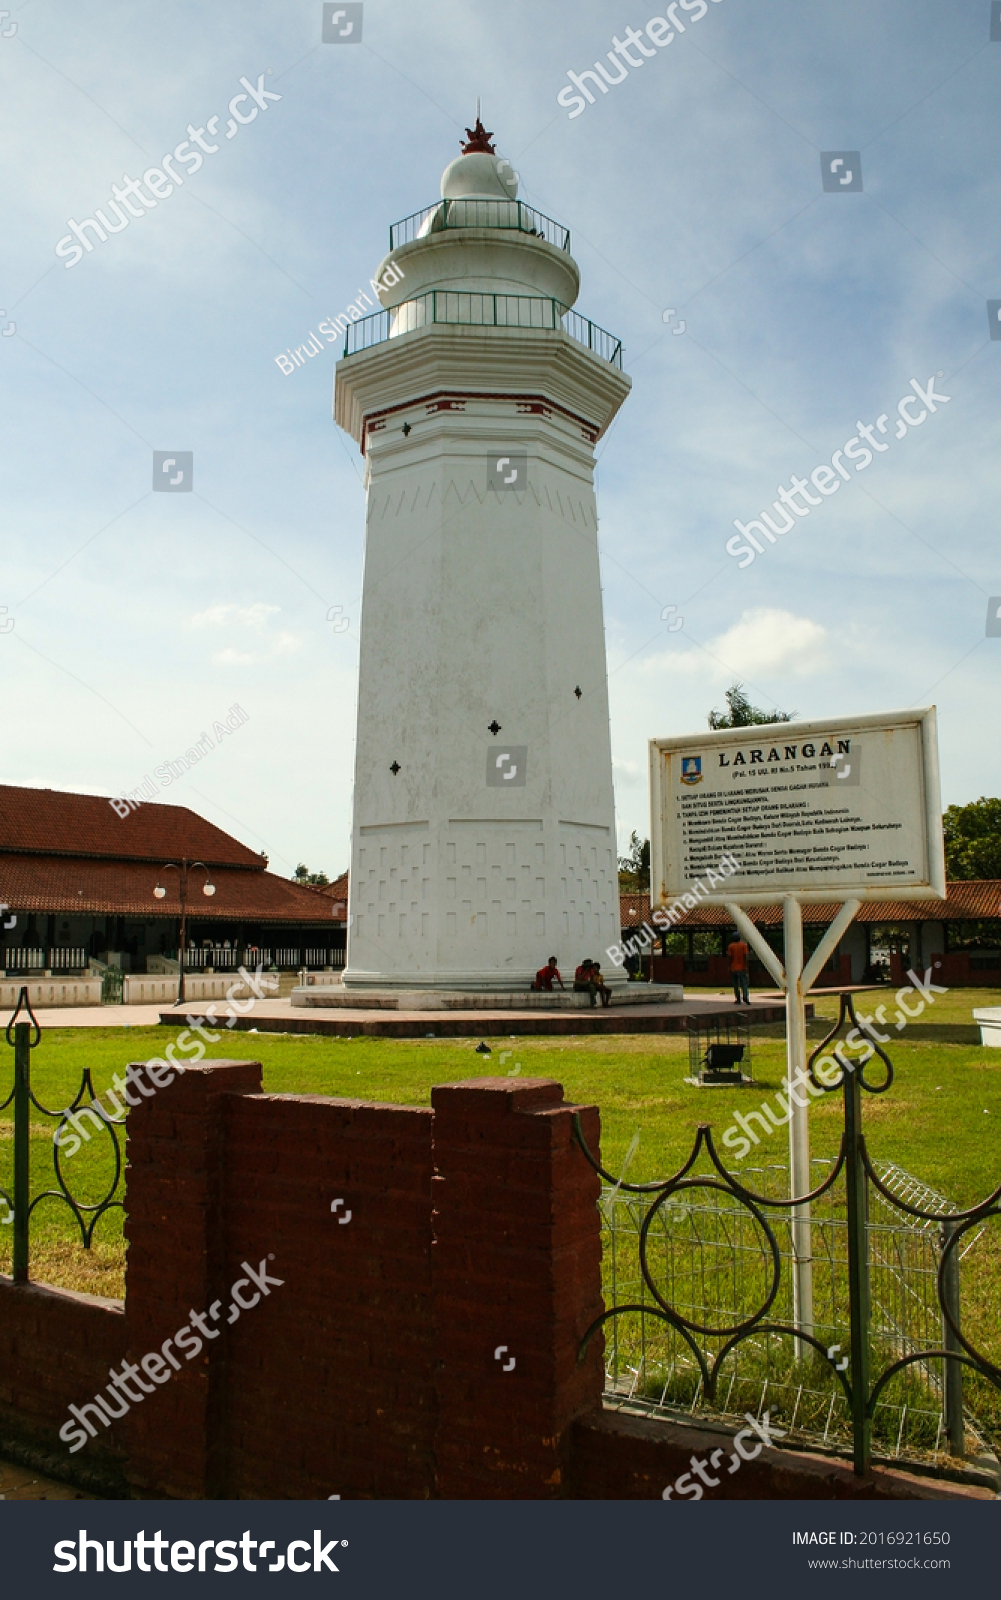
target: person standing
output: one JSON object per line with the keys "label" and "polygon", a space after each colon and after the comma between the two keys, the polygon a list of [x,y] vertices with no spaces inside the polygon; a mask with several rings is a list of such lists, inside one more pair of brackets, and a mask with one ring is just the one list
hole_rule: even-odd
{"label": "person standing", "polygon": [[749,1005],[748,969],[749,963],[749,946],[739,935],[739,931],[735,930],[733,939],[728,946],[727,954],[734,993],[734,1003]]}

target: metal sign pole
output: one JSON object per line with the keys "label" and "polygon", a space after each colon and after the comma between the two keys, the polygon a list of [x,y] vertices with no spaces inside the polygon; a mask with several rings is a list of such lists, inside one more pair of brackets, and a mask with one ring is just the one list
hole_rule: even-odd
{"label": "metal sign pole", "polygon": [[[789,1098],[790,1197],[810,1192],[809,1097],[803,1094],[803,1076],[797,1081],[797,1071],[805,1072],[807,1057],[805,999],[829,957],[833,953],[861,905],[859,899],[850,899],[842,905],[808,962],[804,963],[802,908],[796,895],[784,896],[784,967],[742,907],[728,901],[726,908],[736,927],[786,995],[787,1086]],[[813,1335],[812,1235],[809,1205],[793,1209],[792,1228],[794,1326]],[[797,1339],[795,1349],[796,1360],[806,1359],[811,1348]]]}
{"label": "metal sign pole", "polygon": [[[810,1192],[809,1099],[803,1092],[807,1054],[804,984],[803,979],[804,958],[802,910],[799,900],[791,895],[783,900],[784,965],[786,980],[786,1019],[787,1091],[789,1103],[789,1180],[791,1197]],[[791,1215],[791,1235],[793,1262],[793,1321],[796,1328],[813,1336],[813,1269],[810,1209],[809,1204],[793,1208]],[[806,1359],[811,1349],[804,1341],[795,1340],[795,1357],[797,1362]]]}

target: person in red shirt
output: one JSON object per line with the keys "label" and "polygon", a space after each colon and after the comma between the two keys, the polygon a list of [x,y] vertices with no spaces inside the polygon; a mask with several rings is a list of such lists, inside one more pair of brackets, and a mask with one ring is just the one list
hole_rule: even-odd
{"label": "person in red shirt", "polygon": [[736,930],[727,950],[727,954],[736,1003],[749,1004],[748,974],[749,956],[749,947]]}
{"label": "person in red shirt", "polygon": [[547,965],[537,972],[532,988],[537,991],[553,992],[554,981],[558,983],[561,989],[565,988],[558,968],[556,956],[550,956]]}

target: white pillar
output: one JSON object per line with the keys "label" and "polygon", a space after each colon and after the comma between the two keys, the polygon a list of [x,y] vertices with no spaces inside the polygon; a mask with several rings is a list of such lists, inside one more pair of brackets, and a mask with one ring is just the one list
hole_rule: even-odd
{"label": "white pillar", "polygon": [[345,988],[526,991],[536,971],[556,954],[566,982],[585,956],[600,961],[610,984],[622,980],[605,953],[621,938],[593,449],[630,391],[614,350],[590,348],[587,324],[563,324],[558,313],[575,302],[580,274],[568,251],[542,237],[515,208],[516,179],[499,159],[479,146],[451,163],[442,181],[445,210],[391,253],[400,278],[382,298],[393,317],[337,365],[334,417],[364,449],[368,495],[350,881],[351,920]]}

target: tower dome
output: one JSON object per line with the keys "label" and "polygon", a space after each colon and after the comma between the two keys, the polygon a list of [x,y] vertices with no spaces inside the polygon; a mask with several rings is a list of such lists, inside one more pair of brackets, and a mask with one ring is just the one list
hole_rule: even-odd
{"label": "tower dome", "polygon": [[[519,179],[508,161],[499,155],[478,115],[475,128],[467,130],[461,154],[446,167],[441,180],[441,199],[390,229],[390,250],[375,273],[381,307],[392,312],[391,337],[424,325],[427,292],[436,291],[546,298],[565,311],[574,305],[579,291],[579,271],[570,251],[570,230],[518,199]],[[381,282],[389,267],[395,268],[386,287]]]}
{"label": "tower dome", "polygon": [[497,155],[495,146],[489,142],[494,136],[484,128],[478,114],[474,130],[466,129],[467,141],[462,147],[462,154],[450,163],[443,173],[441,181],[442,200],[482,199],[517,201],[519,184],[518,176],[506,159]]}

